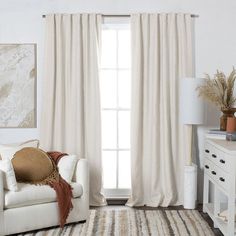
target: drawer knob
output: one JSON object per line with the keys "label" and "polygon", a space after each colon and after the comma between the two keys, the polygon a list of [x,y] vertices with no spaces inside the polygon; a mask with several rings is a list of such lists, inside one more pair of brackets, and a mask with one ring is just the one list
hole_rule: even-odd
{"label": "drawer knob", "polygon": [[214,158],[218,157],[214,154],[212,154],[212,157]]}
{"label": "drawer knob", "polygon": [[220,158],[220,162],[223,164],[225,164],[225,160],[221,159]]}
{"label": "drawer knob", "polygon": [[225,182],[225,179],[222,177],[218,178],[221,180],[219,181]]}
{"label": "drawer knob", "polygon": [[209,150],[207,149],[204,151],[207,153],[209,153]]}
{"label": "drawer knob", "polygon": [[206,167],[204,168],[209,169],[209,166],[207,165],[204,166]]}
{"label": "drawer knob", "polygon": [[211,171],[212,174],[215,175],[216,175],[216,172],[215,171]]}

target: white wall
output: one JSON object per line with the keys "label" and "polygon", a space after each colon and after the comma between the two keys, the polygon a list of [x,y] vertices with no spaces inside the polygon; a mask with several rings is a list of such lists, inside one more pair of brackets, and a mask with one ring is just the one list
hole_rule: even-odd
{"label": "white wall", "polygon": [[[206,73],[212,74],[218,69],[229,72],[236,63],[236,32],[235,28],[236,24],[236,0],[230,0],[225,1],[219,0],[161,0],[121,0],[117,1],[113,0],[87,0],[85,1],[79,0],[0,0],[0,43],[18,43],[33,42],[38,44],[38,104],[40,108],[41,80],[43,76],[42,70],[43,60],[44,19],[40,16],[47,13],[66,12],[72,13],[75,12],[95,12],[113,14],[122,14],[136,12],[189,12],[201,16],[195,20],[196,24],[196,76],[202,77]],[[10,142],[34,137],[38,137],[38,129],[0,129],[0,142]],[[211,106],[207,108],[208,110],[208,125],[212,125],[217,124],[218,118],[213,114],[214,110]],[[38,118],[40,118],[40,112],[38,112]]]}
{"label": "white wall", "polygon": [[[17,43],[34,42],[38,44],[38,120],[40,119],[41,81],[43,75],[42,71],[43,59],[43,36],[44,20],[41,15],[46,13],[65,12],[71,13],[76,12],[122,13],[143,12],[188,12],[201,15],[196,20],[196,75],[202,77],[204,73],[213,73],[218,69],[228,72],[231,70],[232,66],[236,64],[236,32],[235,28],[236,24],[236,0],[230,0],[225,1],[219,0],[131,0],[60,0],[0,0],[0,43]],[[39,133],[38,128],[34,129],[0,129],[0,143],[4,143],[24,140],[38,137]],[[208,124],[217,124],[218,119],[211,107],[208,118]]]}

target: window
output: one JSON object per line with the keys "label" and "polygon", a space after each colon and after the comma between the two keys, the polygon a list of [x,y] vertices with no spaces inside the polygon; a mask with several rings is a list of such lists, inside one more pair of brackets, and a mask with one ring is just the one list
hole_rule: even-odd
{"label": "window", "polygon": [[102,41],[100,86],[101,91],[102,123],[102,154],[103,176],[103,183],[104,193],[106,197],[123,197],[128,195],[131,186],[130,165],[130,120],[131,86],[131,64],[130,33],[129,24],[104,24],[102,31]]}

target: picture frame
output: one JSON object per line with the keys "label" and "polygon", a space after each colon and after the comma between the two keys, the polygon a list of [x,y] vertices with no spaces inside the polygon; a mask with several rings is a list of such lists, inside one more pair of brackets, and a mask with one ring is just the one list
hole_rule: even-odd
{"label": "picture frame", "polygon": [[0,44],[0,128],[37,128],[37,45],[34,43],[24,43],[22,44]]}

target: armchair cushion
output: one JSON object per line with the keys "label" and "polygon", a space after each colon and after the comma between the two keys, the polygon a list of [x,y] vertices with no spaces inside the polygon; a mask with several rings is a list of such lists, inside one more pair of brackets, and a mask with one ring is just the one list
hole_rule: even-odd
{"label": "armchair cushion", "polygon": [[[19,192],[6,191],[5,194],[5,204],[4,209],[14,208],[33,205],[38,204],[53,202],[56,202],[56,194],[54,190],[50,187],[46,185],[35,185],[20,183],[18,183]],[[81,197],[83,193],[83,189],[80,183],[71,183],[71,185],[73,189],[72,194],[73,192],[73,198],[77,198]]]}
{"label": "armchair cushion", "polygon": [[72,179],[75,169],[76,165],[78,161],[77,156],[75,155],[69,155],[61,158],[58,164],[59,174],[60,172],[61,177],[69,183],[73,180]]}

